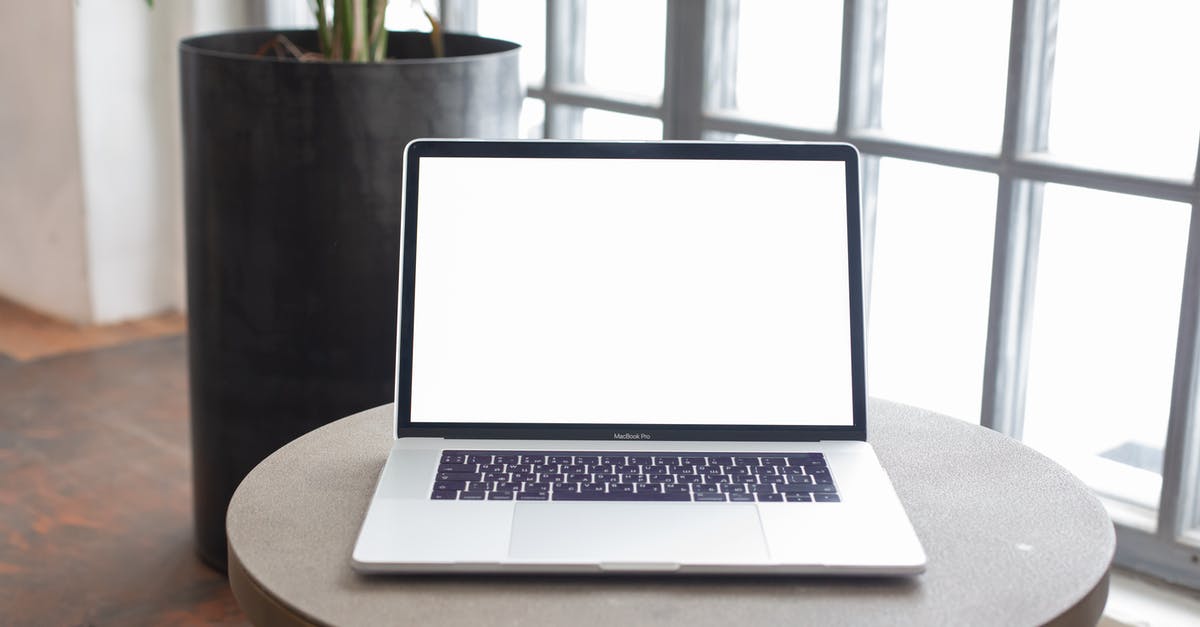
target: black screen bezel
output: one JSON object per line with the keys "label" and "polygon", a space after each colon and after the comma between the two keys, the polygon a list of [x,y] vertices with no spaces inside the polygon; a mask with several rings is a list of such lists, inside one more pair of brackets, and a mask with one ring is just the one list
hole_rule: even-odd
{"label": "black screen bezel", "polygon": [[[858,152],[852,145],[837,143],[649,142],[435,140],[415,140],[406,147],[403,223],[399,301],[395,419],[397,437],[435,437],[461,439],[563,439],[614,440],[616,435],[634,433],[639,440],[752,441],[866,440],[866,392]],[[849,425],[694,425],[606,423],[479,423],[411,422],[411,395],[412,343],[420,160],[425,157],[505,157],[528,158],[764,160],[839,161],[845,163],[848,254],[853,424]]]}

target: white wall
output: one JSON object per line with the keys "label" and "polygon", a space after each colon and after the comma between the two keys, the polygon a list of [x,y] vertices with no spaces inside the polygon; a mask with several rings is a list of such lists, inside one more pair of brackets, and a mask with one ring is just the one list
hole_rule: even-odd
{"label": "white wall", "polygon": [[92,316],[88,282],[83,200],[76,122],[72,14],[70,2],[0,2],[0,33],[4,37],[6,54],[0,55],[0,200],[0,294],[67,320],[86,321]]}
{"label": "white wall", "polygon": [[76,0],[72,2],[0,2],[0,32],[10,52],[0,60],[0,200],[0,295],[47,313],[79,323],[107,323],[185,307],[185,281],[177,44],[187,34],[262,24],[266,16],[265,4],[248,0],[159,0],[153,10],[142,0]]}

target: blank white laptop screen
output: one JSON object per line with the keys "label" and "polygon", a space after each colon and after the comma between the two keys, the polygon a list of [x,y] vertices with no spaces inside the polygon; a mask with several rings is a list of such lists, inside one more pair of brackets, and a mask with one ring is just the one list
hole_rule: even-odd
{"label": "blank white laptop screen", "polygon": [[842,161],[425,157],[420,160],[412,344],[411,422],[753,425],[853,425],[845,171]]}

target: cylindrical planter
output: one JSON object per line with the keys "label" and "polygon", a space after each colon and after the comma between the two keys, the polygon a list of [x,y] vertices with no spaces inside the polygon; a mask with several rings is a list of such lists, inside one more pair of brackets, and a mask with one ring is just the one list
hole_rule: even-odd
{"label": "cylindrical planter", "polygon": [[[393,400],[402,164],[406,142],[418,137],[515,137],[522,94],[518,79],[518,45],[469,35],[446,35],[446,57],[431,60],[427,33],[390,33],[389,54],[400,58],[377,63],[300,62],[253,55],[276,31],[245,31],[187,39],[180,44],[183,117],[191,404],[195,521],[199,556],[221,570],[226,562],[224,515],[233,491],[250,469],[283,444],[329,421]],[[317,49],[314,31],[281,32],[303,49]]]}

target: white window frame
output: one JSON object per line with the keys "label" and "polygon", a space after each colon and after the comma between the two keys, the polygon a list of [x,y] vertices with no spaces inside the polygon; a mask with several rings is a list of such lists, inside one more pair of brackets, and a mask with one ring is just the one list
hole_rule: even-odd
{"label": "white window frame", "polygon": [[[547,0],[546,82],[528,88],[528,96],[545,101],[547,137],[579,137],[582,109],[590,108],[660,119],[665,139],[699,139],[710,133],[740,133],[797,141],[852,142],[863,154],[863,214],[868,295],[879,157],[888,157],[996,174],[999,182],[980,423],[1015,438],[1022,437],[1043,184],[1053,183],[1190,204],[1191,211],[1159,508],[1156,512],[1135,512],[1131,506],[1104,497],[1117,525],[1116,563],[1200,590],[1200,430],[1197,426],[1200,395],[1200,148],[1192,181],[1106,171],[1055,160],[1045,154],[1058,0],[1013,0],[1004,122],[1000,151],[993,154],[941,147],[895,138],[880,130],[882,72],[887,0],[844,0],[838,117],[834,130],[817,130],[758,120],[727,110],[733,98],[739,0],[667,0],[664,89],[661,99],[633,99],[582,84],[586,0]],[[449,30],[474,31],[477,0],[442,0],[442,12]]]}

